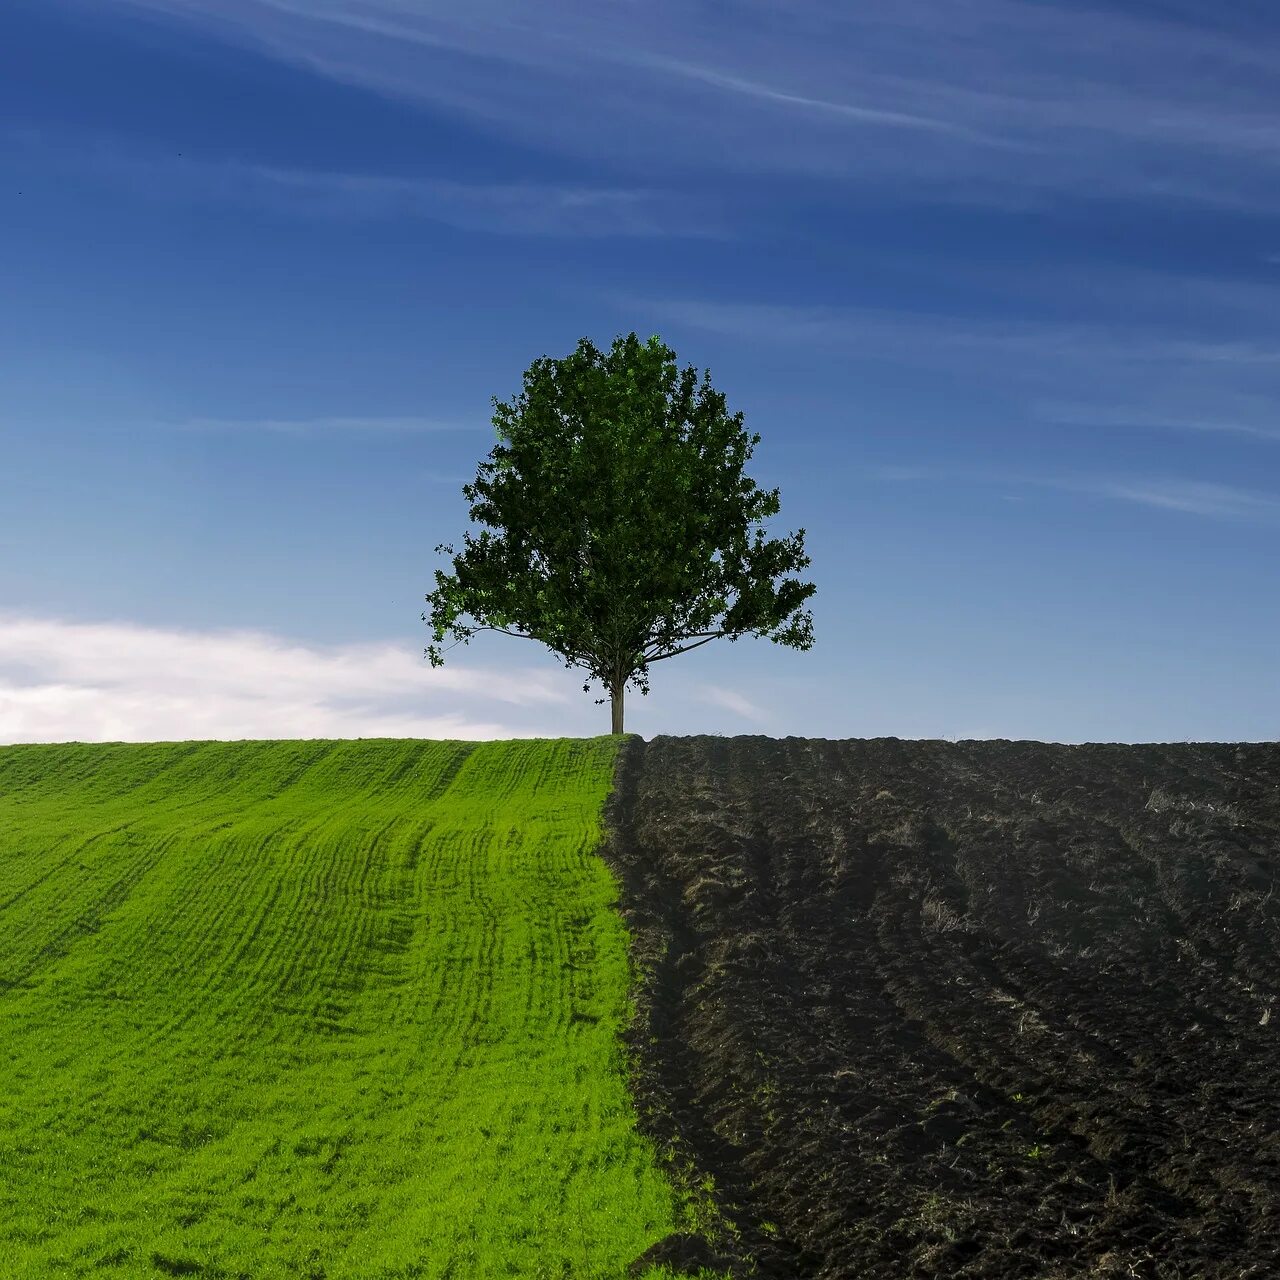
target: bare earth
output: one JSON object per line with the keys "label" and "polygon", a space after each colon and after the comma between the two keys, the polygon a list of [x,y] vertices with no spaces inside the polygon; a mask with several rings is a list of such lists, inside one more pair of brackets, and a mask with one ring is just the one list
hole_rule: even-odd
{"label": "bare earth", "polygon": [[697,1173],[714,1177],[716,1202],[740,1235],[720,1246],[735,1275],[899,1280],[903,1277],[1272,1279],[1280,1269],[1280,744],[1133,746],[661,737],[625,742],[609,813],[609,859],[619,877],[642,982],[629,1041],[643,1123],[661,1144],[674,1139]]}

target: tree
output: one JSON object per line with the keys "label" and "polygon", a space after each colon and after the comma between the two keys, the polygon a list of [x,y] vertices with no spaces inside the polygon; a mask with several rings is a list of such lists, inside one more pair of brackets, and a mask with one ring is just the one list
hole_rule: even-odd
{"label": "tree", "polygon": [[675,354],[655,336],[642,344],[633,331],[603,354],[585,337],[565,359],[540,358],[526,370],[522,392],[509,404],[492,399],[498,442],[464,491],[473,521],[488,526],[477,538],[464,533],[464,550],[443,543],[435,549],[454,557],[452,574],[438,569],[423,617],[434,633],[426,654],[433,667],[442,666],[446,634],[465,644],[477,632],[490,631],[538,641],[575,667],[602,683],[612,704],[612,733],[623,733],[623,695],[628,682],[647,695],[649,666],[718,639],[754,635],[803,651],[813,646],[812,617],[801,607],[817,588],[785,575],[809,566],[803,531],[772,540],[755,523],[779,512],[779,491],[762,491],[742,470],[760,436],[745,433],[742,414],[727,415],[724,396],[691,366],[678,373]]}

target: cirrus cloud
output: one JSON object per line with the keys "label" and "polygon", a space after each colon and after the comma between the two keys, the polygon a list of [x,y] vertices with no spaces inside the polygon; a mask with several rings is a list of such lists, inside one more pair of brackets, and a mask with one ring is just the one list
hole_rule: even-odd
{"label": "cirrus cloud", "polygon": [[622,137],[629,164],[645,172],[788,174],[857,183],[860,193],[872,176],[892,190],[979,204],[1052,205],[1067,195],[1270,209],[1280,182],[1274,159],[1278,112],[1273,88],[1280,52],[1274,26],[1259,6],[1027,4],[1024,0],[900,0],[892,5],[844,5],[812,0],[790,5],[742,0],[727,23],[713,7],[661,0],[641,5],[552,0],[534,10],[513,0],[476,0],[464,6],[412,0],[110,0],[111,7],[177,22],[332,79],[456,115],[504,137],[614,164]]}

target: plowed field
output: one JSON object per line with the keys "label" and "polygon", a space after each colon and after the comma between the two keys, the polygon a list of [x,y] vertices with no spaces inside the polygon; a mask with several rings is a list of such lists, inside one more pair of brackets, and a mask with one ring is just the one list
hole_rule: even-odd
{"label": "plowed field", "polygon": [[658,737],[626,740],[609,809],[610,849],[642,978],[631,1033],[642,1122],[657,1142],[677,1141],[741,1232],[725,1256],[757,1258],[760,1275],[886,1280],[923,1276],[978,1278],[1168,1277],[1275,1280],[1280,1266],[1280,745],[1058,746],[1019,742],[950,743]]}

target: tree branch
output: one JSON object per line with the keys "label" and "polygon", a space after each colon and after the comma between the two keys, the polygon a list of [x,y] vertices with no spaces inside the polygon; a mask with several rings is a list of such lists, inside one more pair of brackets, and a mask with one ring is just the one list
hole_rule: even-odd
{"label": "tree branch", "polygon": [[698,634],[705,634],[705,638],[699,640],[695,643],[652,657],[645,655],[646,664],[681,654],[697,648],[713,639],[722,637],[730,633],[722,631],[713,633],[694,633]]}
{"label": "tree branch", "polygon": [[537,638],[526,633],[514,632],[495,625],[486,625],[477,627],[473,629],[473,634],[485,631],[492,631],[511,636],[515,638],[522,638],[536,640]]}
{"label": "tree branch", "polygon": [[[725,629],[706,632],[690,632],[674,636],[665,643],[671,643],[690,640],[696,640],[704,637],[708,639],[717,638],[729,634]],[[652,653],[658,653],[663,645],[656,643]],[[641,655],[647,660],[651,657],[648,653]]]}
{"label": "tree branch", "polygon": [[495,625],[486,625],[472,629],[473,634],[485,631],[492,631],[511,636],[515,638],[529,639],[548,646],[555,652],[562,653],[562,655],[569,658],[578,665],[588,666],[592,660],[592,655],[575,651],[568,651],[558,650],[546,641],[530,634],[511,631]]}

